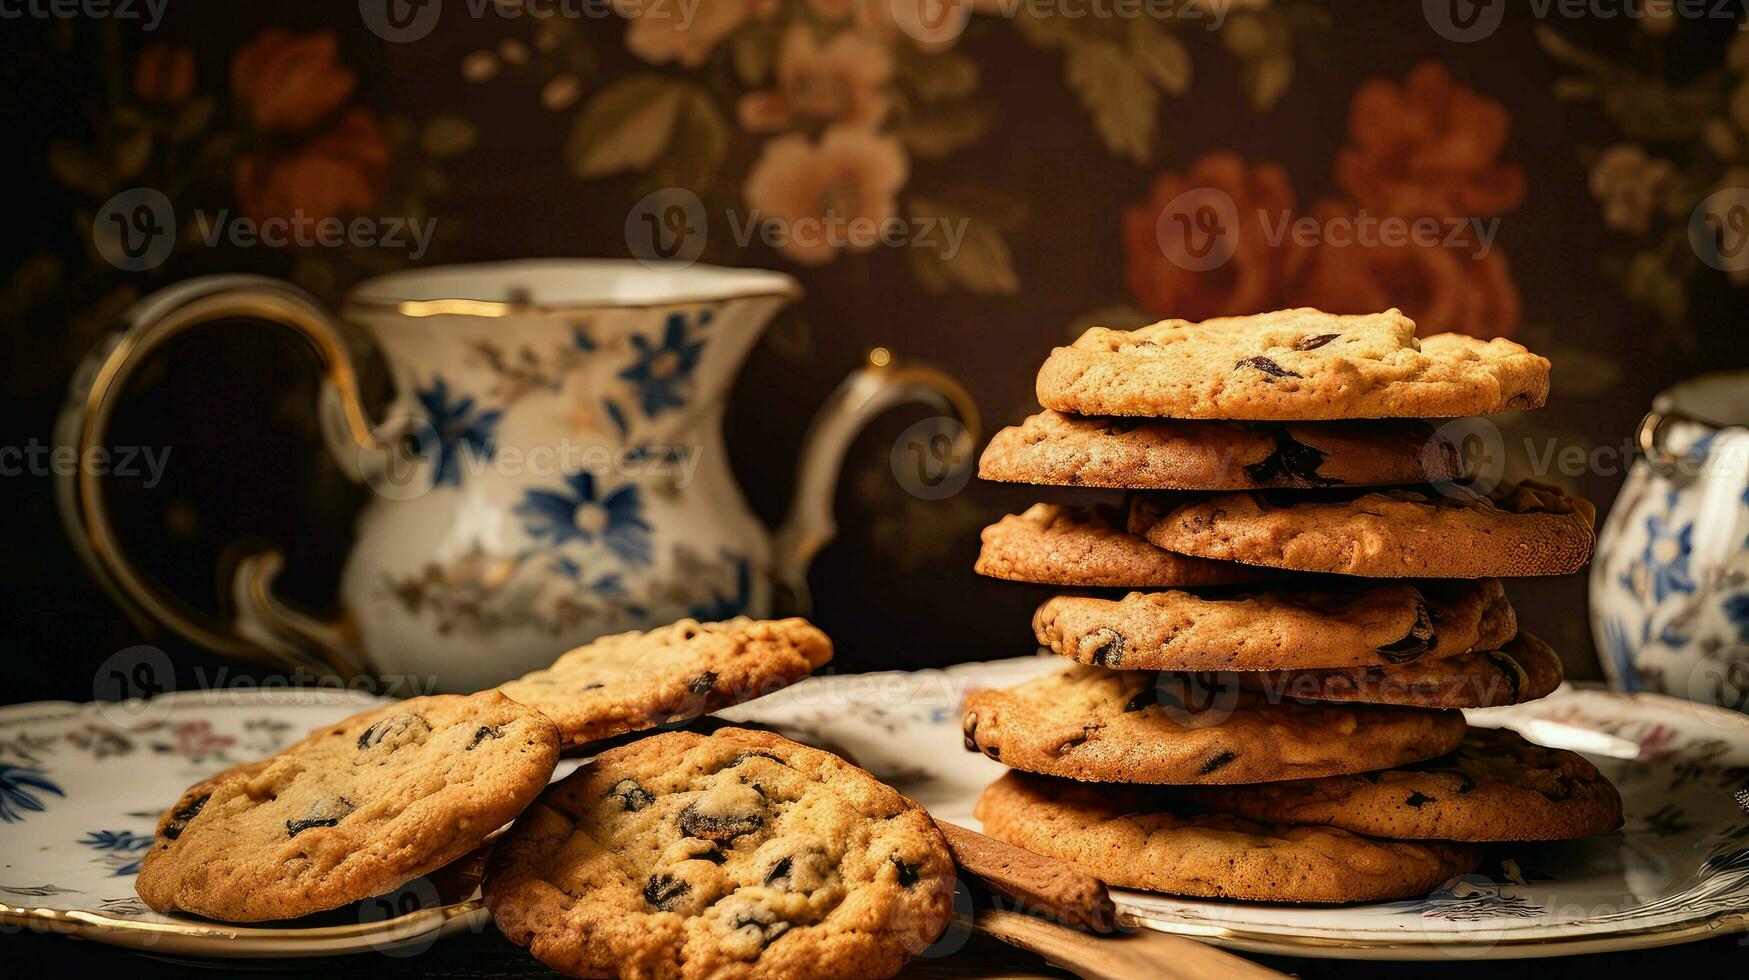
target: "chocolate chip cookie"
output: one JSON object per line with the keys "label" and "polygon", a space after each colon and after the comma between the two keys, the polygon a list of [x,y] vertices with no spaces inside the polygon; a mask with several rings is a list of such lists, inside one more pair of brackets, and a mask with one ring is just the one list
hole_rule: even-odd
{"label": "chocolate chip cookie", "polygon": [[1232,674],[1241,687],[1261,693],[1272,700],[1293,699],[1399,705],[1434,708],[1469,708],[1508,705],[1539,699],[1553,692],[1563,680],[1563,669],[1559,656],[1537,637],[1522,632],[1498,649],[1479,649],[1453,657],[1394,666],[1311,670],[1292,670]]}
{"label": "chocolate chip cookie", "polygon": [[1548,394],[1550,362],[1505,339],[1484,340],[1448,333],[1416,340],[1414,323],[1395,309],[1376,314],[1339,316],[1312,309],[1291,309],[1256,315],[1220,318],[1198,323],[1172,319],[1129,332],[1094,326],[1070,346],[1056,348],[1038,374],[1036,389],[1042,407],[1078,414],[1173,418],[1295,421],[1366,418],[1448,418],[1541,407]]}
{"label": "chocolate chip cookie", "polygon": [[556,722],[568,747],[622,734],[686,720],[770,693],[801,679],[831,659],[833,646],[825,634],[799,617],[767,622],[740,617],[723,622],[703,623],[688,619],[649,632],[630,632],[604,637],[564,654],[550,666],[504,684],[499,689],[516,700],[540,709]]}
{"label": "chocolate chip cookie", "polygon": [[1336,498],[1287,497],[1268,491],[1225,495],[1175,506],[1145,533],[1156,546],[1184,554],[1278,569],[1383,578],[1404,577],[1466,578],[1559,575],[1575,572],[1589,561],[1593,549],[1595,510],[1589,502],[1547,485],[1528,482],[1502,485],[1487,497],[1453,484],[1426,490],[1397,489]]}
{"label": "chocolate chip cookie", "polygon": [[1294,668],[1393,666],[1458,655],[1477,647],[1495,648],[1515,634],[1517,620],[1498,580],[1337,585],[1323,591],[1280,590],[1197,595],[1182,591],[1134,592],[1119,600],[1062,595],[1045,601],[1032,618],[1037,642],[1072,660],[1101,667],[1152,670],[1218,670],[1261,671]]}
{"label": "chocolate chip cookie", "polygon": [[1418,842],[1376,840],[1330,827],[1268,824],[1186,808],[1174,794],[1153,787],[1091,786],[1009,772],[983,792],[974,811],[987,835],[1063,860],[1111,885],[1200,897],[1275,902],[1342,903],[1408,898],[1426,894],[1450,878],[1476,869],[1480,855],[1474,849],[1438,841]]}
{"label": "chocolate chip cookie", "polygon": [[1009,515],[982,530],[982,547],[974,571],[989,577],[1044,584],[1090,587],[1192,587],[1254,581],[1269,574],[1242,565],[1192,558],[1164,550],[1122,530],[1123,516],[1108,508],[1090,509],[1040,503],[1017,515]]}
{"label": "chocolate chip cookie", "polygon": [[1468,841],[1524,841],[1574,838],[1610,833],[1622,825],[1622,802],[1615,788],[1590,762],[1574,752],[1534,745],[1510,730],[1470,729],[1455,753],[1435,760],[1381,772],[1235,788],[1187,789],[1186,796],[1201,806],[1255,820],[1327,825],[1363,834],[1391,838],[1435,838]]}
{"label": "chocolate chip cookie", "polygon": [[367,712],[317,731],[273,757],[235,767],[193,787],[161,817],[135,885],[141,900],[158,911],[178,910],[224,921],[247,922],[296,918],[382,894],[461,857],[518,814],[545,786],[559,756],[559,734],[547,717],[494,691],[472,695],[416,698]]}
{"label": "chocolate chip cookie", "polygon": [[1086,781],[1179,784],[1245,783],[1368,771],[1431,758],[1453,750],[1463,736],[1464,722],[1460,712],[1364,705],[1270,703],[1258,694],[1184,674],[1109,670],[1075,664],[1012,688],[971,692],[963,702],[964,745],[1016,769]]}
{"label": "chocolate chip cookie", "polygon": [[606,752],[544,793],[494,848],[483,889],[499,931],[555,969],[572,976],[713,977],[887,977],[932,941],[951,915],[953,863],[942,835],[922,807],[835,756],[771,734],[730,728],[705,736],[683,731],[657,735]]}
{"label": "chocolate chip cookie", "polygon": [[1464,469],[1456,446],[1435,434],[1430,425],[1416,421],[1293,423],[1245,423],[1074,416],[1048,410],[997,433],[981,456],[979,475],[986,480],[1034,484],[1136,489],[1233,490],[1279,487],[1367,486],[1441,482],[1461,479]]}

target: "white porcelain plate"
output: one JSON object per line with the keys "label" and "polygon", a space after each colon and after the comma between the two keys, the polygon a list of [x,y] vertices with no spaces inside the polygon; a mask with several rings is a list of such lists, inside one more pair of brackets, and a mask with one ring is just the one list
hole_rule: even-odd
{"label": "white porcelain plate", "polygon": [[[1552,697],[1527,705],[1471,712],[1473,723],[1516,728],[1534,740],[1583,751],[1621,788],[1628,816],[1622,833],[1587,841],[1505,847],[1479,874],[1456,879],[1426,899],[1358,906],[1306,907],[1185,900],[1119,889],[1120,909],[1139,924],[1245,950],[1286,955],[1395,959],[1549,956],[1661,945],[1749,929],[1749,819],[1730,794],[1749,783],[1749,717],[1655,695],[1629,696],[1565,687]],[[181,694],[123,705],[41,703],[0,708],[0,922],[67,933],[166,955],[284,957],[362,952],[411,953],[453,932],[486,928],[487,914],[474,899],[392,917],[365,906],[348,921],[282,926],[233,926],[153,913],[134,898],[133,875],[159,814],[191,783],[226,766],[271,753],[307,732],[377,703],[369,697],[331,692],[291,696],[284,691]],[[1032,657],[942,670],[817,677],[722,715],[765,722],[841,750],[945,819],[976,826],[970,811],[979,791],[1003,772],[1000,765],[962,748],[958,706],[967,690],[1011,684],[1057,666],[1053,659]]]}

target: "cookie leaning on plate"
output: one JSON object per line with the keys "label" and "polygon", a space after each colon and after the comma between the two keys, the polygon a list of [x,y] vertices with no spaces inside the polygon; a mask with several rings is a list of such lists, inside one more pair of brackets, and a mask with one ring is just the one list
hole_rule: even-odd
{"label": "cookie leaning on plate", "polygon": [[942,835],[922,807],[835,756],[768,733],[725,728],[707,737],[684,731],[653,736],[604,753],[542,795],[493,850],[482,890],[502,934],[561,972],[576,976],[889,977],[931,942],[951,917],[953,863]]}
{"label": "cookie leaning on plate", "polygon": [[983,791],[974,811],[986,834],[1033,851],[1062,859],[1109,884],[1190,896],[1276,902],[1345,903],[1423,896],[1450,878],[1474,870],[1480,855],[1473,849],[1441,842],[1379,841],[1329,827],[1261,824],[1224,814],[1182,812],[1169,794],[1143,787],[1090,786],[1010,772]]}
{"label": "cookie leaning on plate", "polygon": [[1549,391],[1549,361],[1506,339],[1484,340],[1448,333],[1416,340],[1414,323],[1395,309],[1377,314],[1338,316],[1311,309],[1292,309],[1257,315],[1222,318],[1196,323],[1173,319],[1131,331],[1094,327],[1069,346],[1056,348],[1039,372],[1036,386],[1039,403],[1046,408],[1083,415],[1145,416],[1166,418],[1300,421],[1365,418],[1448,418],[1541,407]]}
{"label": "cookie leaning on plate", "polygon": [[1595,510],[1589,502],[1547,485],[1528,482],[1501,485],[1486,497],[1456,485],[1436,490],[1396,489],[1337,499],[1287,498],[1268,491],[1225,495],[1176,506],[1145,532],[1150,543],[1179,553],[1284,570],[1385,578],[1404,577],[1477,578],[1495,576],[1543,576],[1568,574],[1585,566],[1593,550]]}
{"label": "cookie leaning on plate", "polygon": [[1235,788],[1200,788],[1187,791],[1187,798],[1202,806],[1256,820],[1328,825],[1358,833],[1391,838],[1436,838],[1469,841],[1521,841],[1562,839],[1606,834],[1622,826],[1622,800],[1612,784],[1578,753],[1532,744],[1510,730],[1471,729],[1455,753],[1419,765],[1372,773]]}
{"label": "cookie leaning on plate", "polygon": [[982,546],[974,569],[978,574],[1007,580],[1080,587],[1198,587],[1255,581],[1271,574],[1233,563],[1192,558],[1161,549],[1121,529],[1122,516],[1108,508],[1090,509],[1040,503],[1017,515],[1008,515],[981,532]]}
{"label": "cookie leaning on plate", "polygon": [[419,697],[358,715],[318,731],[274,756],[220,773],[191,788],[161,818],[135,884],[140,898],[157,911],[179,910],[224,921],[247,922],[295,918],[386,893],[467,853],[523,810],[546,784],[558,759],[559,738],[552,721],[494,691],[472,695]]}
{"label": "cookie leaning on plate", "polygon": [[1181,591],[1133,592],[1119,600],[1077,596],[1056,596],[1041,604],[1032,619],[1036,640],[1058,654],[1093,666],[1149,670],[1264,670],[1402,665],[1419,660],[1455,656],[1480,645],[1492,649],[1514,635],[1517,619],[1497,579],[1469,582],[1390,583],[1198,595]]}
{"label": "cookie leaning on plate", "polygon": [[1472,708],[1510,705],[1539,699],[1553,693],[1565,676],[1559,656],[1542,641],[1529,633],[1520,633],[1498,649],[1479,649],[1453,657],[1396,666],[1274,671],[1231,675],[1242,688],[1259,692],[1274,700],[1291,699],[1397,705],[1433,708]]}
{"label": "cookie leaning on plate", "polygon": [[801,679],[831,659],[833,646],[825,634],[801,618],[767,621],[740,618],[709,624],[686,619],[648,632],[630,632],[604,637],[564,654],[550,666],[499,686],[504,693],[547,714],[559,727],[567,747],[689,719],[764,695]]}
{"label": "cookie leaning on plate", "polygon": [[1462,738],[1465,723],[1460,712],[1364,705],[1269,703],[1257,694],[1226,686],[1204,686],[1193,675],[1103,669],[1074,664],[1041,677],[1007,689],[974,691],[964,698],[962,722],[966,748],[1021,770],[1085,781],[1178,784],[1247,783],[1367,771],[1428,759],[1453,750]]}
{"label": "cookie leaning on plate", "polygon": [[1222,491],[1277,487],[1369,486],[1455,481],[1462,478],[1463,466],[1457,447],[1420,421],[1342,422],[1271,424],[1073,416],[1047,410],[996,434],[980,458],[981,479],[1031,484],[1137,489]]}

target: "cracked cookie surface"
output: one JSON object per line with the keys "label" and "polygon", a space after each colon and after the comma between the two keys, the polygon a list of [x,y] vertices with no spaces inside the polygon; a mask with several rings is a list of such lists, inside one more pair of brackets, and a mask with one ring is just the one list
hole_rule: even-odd
{"label": "cracked cookie surface", "polygon": [[1511,730],[1472,728],[1453,754],[1415,765],[1359,775],[1293,781],[1249,787],[1189,790],[1186,797],[1202,806],[1256,820],[1327,825],[1377,837],[1477,841],[1522,841],[1563,839],[1607,834],[1622,826],[1622,802],[1616,789],[1591,763],[1577,753],[1535,745]]}
{"label": "cracked cookie surface", "polygon": [[922,807],[836,756],[768,733],[730,728],[705,736],[684,732],[661,734],[606,752],[544,793],[493,850],[484,885],[485,899],[500,930],[550,966],[572,976],[677,977],[889,977],[931,942],[951,916],[953,863],[943,837]]}
{"label": "cracked cookie surface", "polygon": [[654,630],[606,636],[561,655],[552,665],[499,686],[504,693],[547,714],[558,726],[568,747],[617,735],[683,721],[768,694],[801,679],[831,659],[833,646],[825,634],[801,618],[766,621],[742,617],[708,624],[686,619]]}
{"label": "cracked cookie surface", "polygon": [[1016,483],[1133,489],[1234,490],[1275,487],[1369,486],[1437,482],[1461,479],[1463,470],[1457,447],[1442,438],[1425,422],[1405,421],[1268,424],[1074,416],[1048,410],[998,432],[981,455],[979,474],[982,479]]}
{"label": "cracked cookie surface", "polygon": [[1077,596],[1057,596],[1042,603],[1032,619],[1036,640],[1057,654],[1079,662],[1113,669],[1271,671],[1276,669],[1389,666],[1455,656],[1478,646],[1497,647],[1515,634],[1517,619],[1497,579],[1472,582],[1383,583],[1352,587],[1340,584],[1323,591],[1281,590],[1202,595],[1179,591],[1132,593],[1118,600]]}
{"label": "cracked cookie surface", "polygon": [[1285,570],[1384,578],[1409,577],[1460,578],[1563,575],[1579,570],[1589,561],[1595,540],[1595,510],[1589,502],[1547,485],[1528,482],[1500,485],[1487,497],[1453,484],[1442,491],[1397,489],[1334,499],[1289,498],[1266,491],[1225,495],[1175,506],[1144,532],[1149,542],[1182,554]]}
{"label": "cracked cookie surface", "polygon": [[1539,699],[1553,693],[1565,675],[1559,656],[1545,643],[1529,633],[1520,633],[1498,648],[1479,649],[1452,657],[1393,666],[1274,671],[1233,675],[1241,687],[1260,692],[1271,698],[1400,705],[1433,708],[1471,708],[1510,705]]}
{"label": "cracked cookie surface", "polygon": [[1206,684],[1194,675],[1146,671],[1119,671],[1076,664],[1008,689],[975,691],[965,696],[961,720],[966,746],[1015,769],[1085,781],[1184,784],[1247,783],[1384,769],[1441,755],[1457,747],[1465,729],[1461,712],[1384,706],[1279,703],[1225,683]]}
{"label": "cracked cookie surface", "polygon": [[1415,897],[1426,894],[1450,878],[1474,870],[1480,857],[1474,849],[1448,843],[1377,840],[1330,827],[1263,824],[1228,815],[1195,812],[1156,787],[1092,786],[1010,772],[983,791],[974,811],[986,834],[1033,851],[1062,859],[1111,885],[1201,897],[1277,902],[1342,903]]}
{"label": "cracked cookie surface", "polygon": [[158,911],[180,910],[224,921],[245,922],[296,918],[382,894],[461,857],[517,815],[545,786],[559,757],[559,735],[549,719],[493,691],[467,696],[444,695],[411,699],[357,715],[319,730],[271,758],[237,766],[194,785],[161,818],[135,884],[141,899]]}
{"label": "cracked cookie surface", "polygon": [[1038,373],[1036,388],[1039,403],[1046,408],[1083,415],[1149,416],[1162,418],[1300,421],[1306,420],[1458,417],[1541,407],[1548,394],[1550,362],[1507,339],[1484,340],[1447,332],[1416,340],[1414,322],[1396,310],[1364,315],[1334,315],[1304,308],[1194,322],[1173,319],[1130,331],[1092,327],[1070,346],[1056,348]]}
{"label": "cracked cookie surface", "polygon": [[1038,502],[1020,514],[1006,516],[981,532],[982,544],[974,571],[988,577],[1043,584],[1091,587],[1192,587],[1254,581],[1270,574],[1244,565],[1193,558],[1155,547],[1139,536],[1125,532],[1123,514],[1110,508],[1081,508]]}

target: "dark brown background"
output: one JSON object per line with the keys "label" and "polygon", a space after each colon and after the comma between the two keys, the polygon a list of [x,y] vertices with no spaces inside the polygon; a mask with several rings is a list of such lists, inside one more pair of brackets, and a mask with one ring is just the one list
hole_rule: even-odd
{"label": "dark brown background", "polygon": [[[1483,164],[1522,172],[1524,191],[1500,216],[1500,247],[1520,312],[1435,326],[1511,335],[1556,360],[1556,396],[1546,411],[1511,421],[1514,433],[1589,447],[1620,445],[1652,395],[1677,378],[1749,362],[1743,339],[1743,293],[1727,276],[1702,266],[1684,244],[1687,215],[1744,160],[1734,22],[1626,18],[1535,21],[1515,4],[1496,35],[1476,44],[1442,40],[1414,3],[1241,2],[1221,31],[1173,27],[1193,70],[1187,93],[1161,92],[1140,149],[1107,139],[1093,121],[1139,94],[1123,85],[1071,84],[1065,52],[1077,43],[1125,46],[1132,25],[1094,25],[1086,38],[1057,41],[980,13],[950,50],[921,51],[871,25],[828,26],[863,31],[899,53],[894,85],[905,90],[948,58],[974,74],[969,90],[931,117],[914,105],[886,116],[882,133],[897,133],[903,121],[925,121],[949,150],[932,159],[907,141],[910,172],[899,207],[924,210],[948,201],[1001,241],[1011,265],[964,260],[936,290],[917,257],[895,249],[842,255],[819,267],[714,234],[705,258],[782,269],[802,278],[808,297],[755,351],[734,393],[728,432],[738,471],[757,510],[774,522],[787,507],[794,454],[808,416],[870,346],[942,365],[970,388],[992,425],[1017,421],[1030,408],[1032,372],[1095,313],[1119,320],[1146,304],[1124,210],[1147,203],[1156,183],[1224,150],[1248,165],[1279,164],[1300,211],[1356,194],[1334,171],[1368,124],[1352,112],[1357,91],[1372,80],[1397,88],[1422,64],[1510,117],[1509,138]],[[624,256],[626,212],[649,189],[673,182],[660,158],[649,169],[582,177],[573,138],[593,99],[626,77],[654,72],[714,106],[724,157],[708,174],[679,172],[714,206],[743,206],[741,187],[770,137],[742,130],[735,105],[750,89],[729,64],[728,46],[697,67],[649,63],[629,51],[620,19],[566,23],[556,43],[527,18],[474,20],[447,12],[429,38],[392,45],[362,26],[355,4],[171,2],[161,29],[101,22],[9,22],[0,89],[14,173],[2,260],[5,404],[0,445],[45,441],[75,360],[133,297],[194,274],[239,270],[290,276],[326,297],[403,258],[364,250],[181,248],[162,268],[131,275],[108,267],[90,251],[91,213],[116,189],[165,185],[183,208],[263,207],[240,182],[239,160],[293,160],[280,188],[313,209],[439,218],[440,240],[424,264],[526,256]],[[173,446],[169,476],[146,494],[119,480],[130,540],[190,596],[213,596],[213,565],[228,542],[249,535],[285,543],[292,592],[323,603],[346,550],[350,517],[364,492],[345,484],[314,446],[310,367],[267,331],[216,330],[179,343],[152,373],[117,443]],[[1029,491],[972,484],[963,494],[936,503],[910,497],[893,481],[888,448],[914,414],[894,413],[859,443],[840,489],[838,538],[813,569],[818,621],[839,640],[839,669],[923,665],[1027,653],[1034,593],[970,573],[978,526],[1035,498]],[[61,539],[48,481],[35,476],[1,478],[0,624],[8,638],[7,698],[90,697],[90,668],[140,636],[93,587]],[[380,141],[354,154],[340,177],[304,179],[295,171],[324,122],[302,129],[263,124],[248,82],[232,77],[238,53],[270,27],[292,39],[332,32],[336,49],[323,70],[356,73],[332,116],[361,108],[379,125]],[[1517,583],[1512,591],[1528,625],[1554,641],[1578,676],[1597,676],[1585,616],[1583,578]],[[1635,147],[1669,169],[1642,232],[1606,225],[1592,166],[1606,150]],[[201,99],[209,114],[179,148],[128,142],[140,111],[166,128]],[[772,4],[747,30],[818,16],[798,0]],[[1560,478],[1606,505],[1620,473]],[[1469,287],[1383,277],[1406,306],[1427,290]],[[359,169],[356,154],[380,149],[388,162]],[[186,664],[209,662],[165,636]],[[1218,284],[1178,283],[1205,300]],[[1237,44],[1233,30],[1252,31],[1262,47]],[[1292,68],[1277,98],[1266,81]],[[142,58],[164,67],[142,80]]]}

